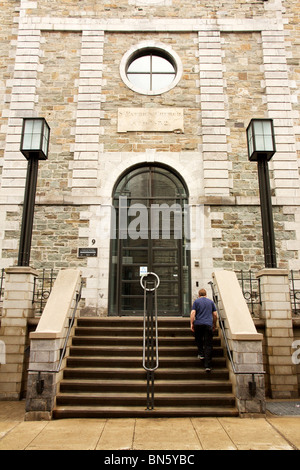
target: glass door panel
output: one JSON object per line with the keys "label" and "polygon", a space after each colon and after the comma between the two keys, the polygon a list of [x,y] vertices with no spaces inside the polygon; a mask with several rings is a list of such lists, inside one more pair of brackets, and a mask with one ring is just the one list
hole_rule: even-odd
{"label": "glass door panel", "polygon": [[157,292],[158,298],[158,315],[189,315],[190,309],[190,273],[189,254],[185,248],[183,229],[183,219],[184,205],[187,201],[186,193],[183,185],[176,175],[165,169],[153,166],[136,168],[121,179],[115,191],[114,206],[116,213],[117,239],[112,240],[111,253],[110,288],[110,314],[121,315],[142,315],[144,306],[144,292],[140,284],[140,267],[147,267],[148,272],[155,272],[160,277],[160,285]]}

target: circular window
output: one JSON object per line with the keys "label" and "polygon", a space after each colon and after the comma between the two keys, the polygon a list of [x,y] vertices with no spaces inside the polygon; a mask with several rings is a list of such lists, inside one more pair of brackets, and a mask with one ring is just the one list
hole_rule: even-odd
{"label": "circular window", "polygon": [[151,95],[156,95],[164,93],[168,91],[177,85],[182,75],[182,65],[179,57],[171,48],[160,45],[150,45],[147,41],[147,44],[140,45],[132,49],[126,53],[122,60],[120,70],[122,79],[126,85],[134,91],[142,94]]}

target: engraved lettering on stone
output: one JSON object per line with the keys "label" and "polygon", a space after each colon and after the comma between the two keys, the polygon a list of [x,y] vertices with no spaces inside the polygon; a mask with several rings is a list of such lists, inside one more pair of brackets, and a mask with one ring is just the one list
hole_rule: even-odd
{"label": "engraved lettering on stone", "polygon": [[162,109],[158,108],[123,108],[118,110],[118,132],[132,132],[136,131],[151,132],[173,132],[184,133],[184,114],[182,108],[166,108]]}

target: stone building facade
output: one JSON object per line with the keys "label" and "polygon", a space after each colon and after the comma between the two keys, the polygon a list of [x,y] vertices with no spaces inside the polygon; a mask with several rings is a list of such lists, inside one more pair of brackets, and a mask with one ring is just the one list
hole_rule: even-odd
{"label": "stone building facade", "polygon": [[[281,269],[300,269],[299,89],[300,71],[299,65],[300,11],[296,1],[285,0],[219,0],[214,2],[183,0],[121,0],[117,2],[60,0],[50,1],[3,0],[1,4],[0,58],[0,158],[1,176],[0,199],[0,231],[1,269],[17,263],[18,247],[27,162],[19,151],[23,117],[45,117],[51,129],[49,160],[40,163],[30,266],[38,270],[80,266],[84,280],[85,315],[138,314],[141,309],[141,294],[138,290],[140,266],[146,266],[161,275],[162,314],[188,315],[192,298],[199,288],[209,282],[213,271],[220,268],[232,270],[258,270],[264,267],[257,166],[248,160],[245,129],[252,118],[272,118],[274,123],[277,151],[270,164],[270,172],[278,264]],[[142,236],[141,221],[136,204],[150,209],[151,204],[181,205],[188,213],[186,219],[194,236],[194,244],[174,236],[169,245],[160,231],[156,246],[149,235],[127,243],[120,232],[112,238],[111,221],[120,220],[121,198],[135,211],[125,217]],[[162,62],[159,70],[137,70],[139,59],[147,60]],[[78,248],[97,248],[95,257],[79,257]],[[152,88],[145,84],[150,75],[153,80]]]}

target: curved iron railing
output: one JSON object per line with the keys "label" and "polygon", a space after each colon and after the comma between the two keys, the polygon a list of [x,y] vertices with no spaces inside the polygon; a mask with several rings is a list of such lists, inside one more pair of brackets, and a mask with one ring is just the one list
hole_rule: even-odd
{"label": "curved iron railing", "polygon": [[292,311],[292,315],[297,318],[299,318],[300,312],[300,271],[291,270],[290,273],[290,292]]}
{"label": "curved iron railing", "polygon": [[261,290],[260,281],[251,270],[247,271],[239,270],[241,271],[235,271],[238,279],[245,299],[247,303],[249,309],[253,317],[259,316],[258,307],[262,305],[261,298]]}
{"label": "curved iron railing", "polygon": [[57,272],[52,269],[48,270],[44,269],[38,278],[34,278],[34,287],[33,294],[32,303],[35,307],[35,312],[40,315],[42,314],[45,306],[50,295],[55,281],[57,276]]}

